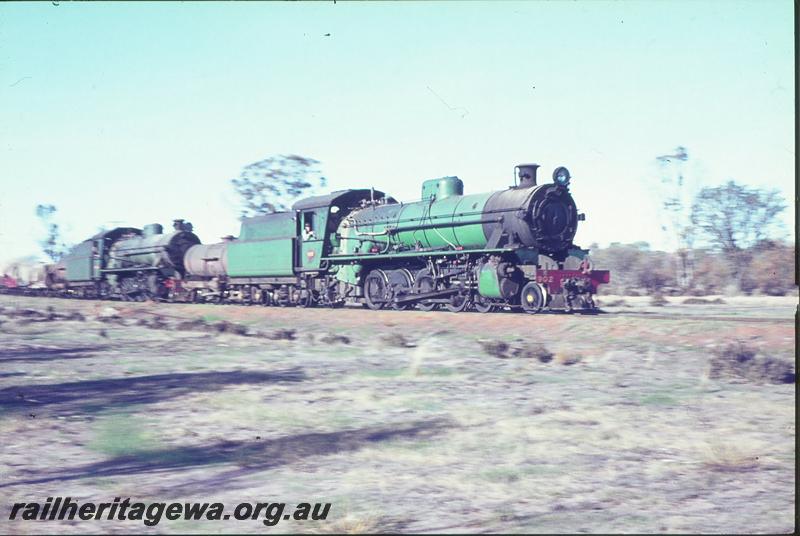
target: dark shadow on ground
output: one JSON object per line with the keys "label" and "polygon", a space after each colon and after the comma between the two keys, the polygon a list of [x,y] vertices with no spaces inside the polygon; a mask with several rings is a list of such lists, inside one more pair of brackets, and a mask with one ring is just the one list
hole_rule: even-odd
{"label": "dark shadow on ground", "polygon": [[[352,451],[383,441],[403,439],[422,439],[432,437],[452,427],[452,422],[446,419],[421,420],[389,426],[379,426],[325,433],[307,433],[267,440],[235,441],[222,441],[210,444],[145,451],[132,455],[118,456],[105,461],[81,466],[28,479],[2,482],[0,488],[76,480],[84,478],[97,478],[147,474],[186,470],[204,466],[228,464],[235,464],[242,475],[309,460],[314,457]],[[217,478],[210,489],[219,489],[222,483]],[[192,491],[197,492],[197,485],[193,482]],[[235,476],[226,472],[226,479]]]}
{"label": "dark shadow on ground", "polygon": [[193,393],[222,389],[232,385],[293,382],[305,381],[305,375],[300,367],[278,371],[266,372],[241,370],[186,373],[174,373],[51,384],[11,386],[0,390],[0,411],[16,411],[51,412],[60,415],[92,412],[113,407],[153,403]]}
{"label": "dark shadow on ground", "polygon": [[0,363],[20,361],[24,362],[37,361],[48,361],[66,359],[77,359],[93,357],[94,353],[107,350],[109,348],[102,346],[98,347],[51,348],[34,347],[8,350],[0,350]]}

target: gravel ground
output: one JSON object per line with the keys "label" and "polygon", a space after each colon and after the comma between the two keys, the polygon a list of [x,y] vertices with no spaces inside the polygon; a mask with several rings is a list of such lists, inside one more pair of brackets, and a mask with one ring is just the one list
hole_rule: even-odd
{"label": "gravel ground", "polygon": [[[740,341],[761,358],[794,363],[796,298],[727,299],[726,303],[685,305],[672,297],[664,307],[651,307],[644,298],[603,297],[609,314],[593,316],[366,311],[361,309],[308,310],[199,305],[133,304],[0,296],[0,509],[0,533],[257,532],[655,532],[773,533],[794,531],[795,479],[795,384],[770,382],[758,376],[710,377],[711,357],[732,341]],[[230,509],[240,502],[331,502],[327,521],[283,521],[271,528],[259,521],[166,521],[147,528],[140,521],[34,522],[7,519],[13,502],[44,501],[50,495],[104,503],[123,496],[139,501],[221,501]],[[623,314],[657,312],[658,318]]]}

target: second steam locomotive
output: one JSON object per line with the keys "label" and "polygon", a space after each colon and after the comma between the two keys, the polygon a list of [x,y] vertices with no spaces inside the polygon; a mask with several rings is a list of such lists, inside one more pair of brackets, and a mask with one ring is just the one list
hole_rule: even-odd
{"label": "second steam locomotive", "polygon": [[587,251],[573,244],[578,222],[583,220],[569,191],[570,173],[565,167],[555,168],[551,182],[537,183],[537,164],[519,164],[515,169],[515,185],[501,191],[465,195],[463,182],[455,176],[423,181],[421,201],[404,203],[373,189],[350,189],[300,200],[288,211],[242,219],[240,235],[212,244],[201,244],[189,223],[176,219],[171,233],[154,223],[142,229],[123,227],[105,231],[77,245],[55,265],[45,265],[42,287],[51,293],[83,297],[176,301],[336,307],[354,301],[372,309],[405,309],[414,307],[426,311],[441,307],[456,312],[472,308],[485,313],[498,308],[519,308],[528,313],[550,310],[593,310],[597,285],[609,282],[609,271],[593,270]]}

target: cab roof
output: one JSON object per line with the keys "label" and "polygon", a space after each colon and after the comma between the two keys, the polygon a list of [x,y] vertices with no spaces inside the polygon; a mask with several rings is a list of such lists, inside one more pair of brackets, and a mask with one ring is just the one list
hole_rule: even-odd
{"label": "cab roof", "polygon": [[380,199],[387,197],[385,193],[377,190],[363,189],[351,189],[349,190],[340,190],[324,195],[309,197],[298,201],[291,207],[295,211],[301,211],[336,205],[342,208],[356,206],[361,200]]}

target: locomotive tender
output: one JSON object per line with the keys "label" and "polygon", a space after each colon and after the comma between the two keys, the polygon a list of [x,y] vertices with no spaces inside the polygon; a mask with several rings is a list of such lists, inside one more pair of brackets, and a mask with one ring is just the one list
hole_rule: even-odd
{"label": "locomotive tender", "polygon": [[62,294],[130,300],[156,299],[178,301],[336,307],[356,301],[371,309],[416,307],[426,311],[441,307],[458,313],[472,307],[482,312],[511,306],[534,314],[544,309],[593,310],[597,285],[609,282],[609,272],[593,270],[586,251],[572,244],[579,221],[583,220],[569,191],[570,173],[564,166],[555,169],[552,182],[537,184],[537,164],[519,164],[515,169],[515,184],[503,191],[465,195],[463,182],[455,176],[423,181],[421,201],[401,204],[385,193],[371,189],[342,190],[297,201],[290,211],[242,219],[240,236],[212,244],[201,244],[189,223],[175,219],[174,232],[165,235],[160,225],[151,223],[142,230],[120,227],[99,234],[73,248],[57,265],[48,267],[47,287]]}

